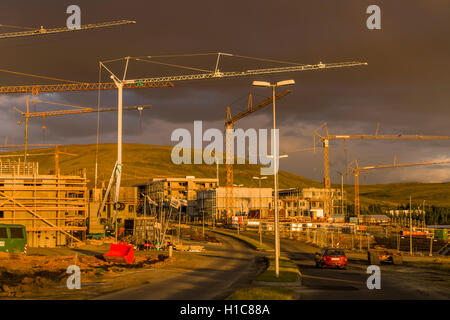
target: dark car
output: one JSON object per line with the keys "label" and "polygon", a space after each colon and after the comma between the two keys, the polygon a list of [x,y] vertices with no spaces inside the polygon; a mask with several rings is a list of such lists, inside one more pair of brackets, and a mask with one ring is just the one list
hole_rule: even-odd
{"label": "dark car", "polygon": [[347,265],[347,258],[345,255],[344,251],[342,249],[334,248],[324,248],[321,253],[316,253],[315,256],[315,264],[317,268],[322,268],[326,266],[336,267],[338,268],[345,269]]}

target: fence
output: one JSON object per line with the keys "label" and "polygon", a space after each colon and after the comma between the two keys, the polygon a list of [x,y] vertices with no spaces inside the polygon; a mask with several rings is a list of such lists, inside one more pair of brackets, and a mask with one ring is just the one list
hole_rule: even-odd
{"label": "fence", "polygon": [[283,231],[280,233],[280,237],[294,239],[322,247],[334,247],[351,250],[361,250],[359,251],[367,250],[374,247],[375,243],[375,239],[372,235],[361,232],[353,232],[347,233],[339,231],[320,229],[313,229],[307,228],[300,231]]}
{"label": "fence", "polygon": [[407,253],[411,251],[414,254],[423,255],[427,255],[435,253],[440,253],[448,244],[448,240],[443,240],[432,238],[424,238],[404,236],[391,232],[385,235],[375,235],[362,231],[343,232],[340,230],[315,229],[309,228],[304,228],[298,231],[294,230],[283,230],[279,233],[281,238],[294,239],[322,247],[335,247],[350,250],[362,251],[379,247],[396,250]]}

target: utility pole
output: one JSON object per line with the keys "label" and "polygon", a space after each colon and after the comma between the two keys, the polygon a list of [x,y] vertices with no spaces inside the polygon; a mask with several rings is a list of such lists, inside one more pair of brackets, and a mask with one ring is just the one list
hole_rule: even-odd
{"label": "utility pole", "polygon": [[343,183],[343,175],[341,175],[341,213],[344,214],[344,198]]}
{"label": "utility pole", "polygon": [[217,183],[217,187],[221,186],[220,185],[219,178],[219,165],[217,155],[215,159],[216,161],[216,173]]}
{"label": "utility pole", "polygon": [[425,201],[427,200],[423,200],[423,228],[426,228],[426,220],[425,205]]}
{"label": "utility pole", "polygon": [[411,195],[410,197],[409,209],[410,213],[410,255],[412,256],[413,253],[412,248],[412,212],[411,199]]}
{"label": "utility pole", "polygon": [[204,197],[202,199],[202,204],[201,208],[202,214],[202,237],[204,241],[205,237],[205,233],[204,224],[204,220],[205,214],[204,216],[205,210],[205,206],[204,208],[205,204]]}
{"label": "utility pole", "polygon": [[181,236],[181,206],[180,206],[178,214],[178,241],[180,244]]}
{"label": "utility pole", "polygon": [[[25,137],[24,154],[24,164],[26,165],[27,160],[27,156],[28,138],[28,124],[29,120],[28,115],[25,120]],[[26,101],[27,111],[27,115],[29,112],[29,100],[27,97]]]}
{"label": "utility pole", "polygon": [[344,214],[344,196],[343,183],[343,179],[344,173],[337,171],[338,173],[341,177],[341,214]]}

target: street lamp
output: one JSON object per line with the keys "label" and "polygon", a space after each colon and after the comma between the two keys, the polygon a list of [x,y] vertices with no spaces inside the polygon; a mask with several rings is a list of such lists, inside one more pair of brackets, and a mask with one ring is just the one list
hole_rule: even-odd
{"label": "street lamp", "polygon": [[346,173],[345,173],[338,171],[337,172],[341,177],[341,214],[344,215],[344,197],[343,182],[343,178]]}
{"label": "street lamp", "polygon": [[219,176],[219,164],[217,154],[215,158],[216,168],[216,173],[217,183],[217,187],[221,186],[220,185]]}
{"label": "street lamp", "polygon": [[261,189],[261,180],[267,179],[267,177],[265,176],[263,177],[253,177],[253,179],[258,180],[259,184],[259,197],[260,207],[259,214],[260,216],[259,227],[260,245],[262,245],[262,225],[261,227],[262,221],[262,206]]}
{"label": "street lamp", "polygon": [[[237,233],[238,235],[240,234],[240,230],[239,219],[238,217],[237,226]],[[243,184],[238,184],[240,185],[234,184],[233,183],[233,187],[243,187]],[[233,211],[233,217],[236,217],[234,208]],[[242,200],[241,198],[241,202],[242,204]],[[241,208],[241,212],[242,214],[242,210]],[[233,196],[234,198],[234,193]]]}
{"label": "street lamp", "polygon": [[[285,154],[277,157],[277,160],[285,158],[288,158],[288,156],[289,155]],[[278,248],[280,248],[280,236],[276,237],[278,244]],[[278,172],[277,170],[276,177],[276,185],[278,189]],[[278,208],[278,190],[276,194],[276,199],[277,207]],[[273,155],[269,155],[266,157],[270,158],[274,158],[274,156]],[[278,250],[278,259],[280,255],[280,250]],[[277,220],[277,227],[278,225],[278,221],[279,219],[277,217],[276,222]],[[277,213],[280,211],[277,208]],[[275,209],[275,204],[274,206],[274,211]],[[279,229],[278,226],[277,229]],[[275,198],[275,193],[274,196]],[[278,216],[278,214],[276,215]],[[279,232],[278,233],[279,235]]]}
{"label": "street lamp", "polygon": [[[278,154],[277,143],[274,135],[273,143],[274,157],[274,197],[275,233],[275,275],[277,279],[279,276],[279,258],[280,248],[279,241],[278,218],[278,164],[277,166],[278,158]],[[270,87],[272,88],[273,114],[273,127],[274,131],[273,133],[275,136],[276,124],[276,113],[275,96],[276,88],[282,86],[291,85],[295,84],[295,80],[283,80],[285,81],[280,81],[274,84],[269,83],[271,82],[259,81],[253,81],[253,86]]]}

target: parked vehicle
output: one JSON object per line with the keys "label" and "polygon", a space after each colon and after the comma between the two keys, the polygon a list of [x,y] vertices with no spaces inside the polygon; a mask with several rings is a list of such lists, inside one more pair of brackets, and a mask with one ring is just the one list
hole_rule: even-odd
{"label": "parked vehicle", "polygon": [[16,224],[0,224],[0,252],[13,253],[27,253],[27,238],[25,226]]}
{"label": "parked vehicle", "polygon": [[343,250],[338,248],[324,248],[321,253],[316,252],[315,257],[315,264],[317,268],[322,268],[327,266],[340,268],[345,269],[347,265],[347,258]]}
{"label": "parked vehicle", "polygon": [[396,251],[383,249],[372,249],[368,251],[368,260],[370,264],[374,265],[378,265],[381,263],[390,263],[396,265],[402,264],[403,263],[401,253]]}

